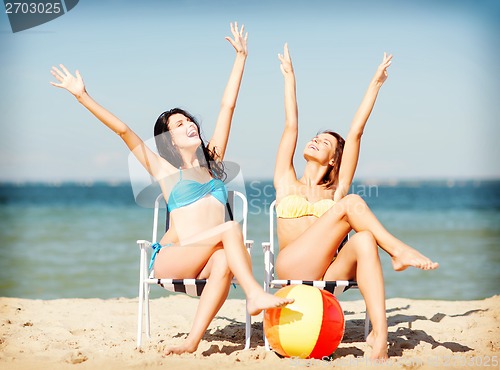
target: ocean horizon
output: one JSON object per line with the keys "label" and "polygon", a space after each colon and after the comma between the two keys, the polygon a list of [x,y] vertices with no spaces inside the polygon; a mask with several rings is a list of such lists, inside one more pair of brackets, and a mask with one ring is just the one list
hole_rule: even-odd
{"label": "ocean horizon", "polygon": [[[139,250],[136,244],[137,239],[151,239],[152,209],[136,202],[134,186],[126,182],[92,181],[58,182],[0,182],[0,296],[40,299],[137,297],[139,281]],[[402,179],[388,181],[366,180],[354,182],[350,192],[361,195],[386,228],[397,237],[440,263],[440,269],[433,271],[421,271],[411,268],[402,272],[393,272],[388,255],[380,249],[387,298],[399,297],[417,299],[460,300],[482,299],[500,293],[500,180],[477,179],[409,180]],[[253,179],[244,181],[238,189],[246,194],[249,206],[247,238],[254,240],[252,255],[254,275],[261,283],[264,275],[261,243],[269,240],[269,205],[274,198],[274,189],[270,179]],[[351,290],[340,296],[339,300],[354,300],[362,298],[358,290]],[[152,296],[157,297],[172,294],[158,287],[152,287]],[[230,298],[244,298],[240,287],[230,290]]]}

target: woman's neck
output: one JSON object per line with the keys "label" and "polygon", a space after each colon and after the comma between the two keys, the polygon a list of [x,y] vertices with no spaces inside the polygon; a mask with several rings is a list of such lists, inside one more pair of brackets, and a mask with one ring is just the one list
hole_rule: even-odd
{"label": "woman's neck", "polygon": [[200,163],[198,158],[196,154],[196,149],[195,151],[187,150],[181,150],[180,153],[181,158],[183,163],[182,166],[183,169],[194,168],[200,167]]}
{"label": "woman's neck", "polygon": [[311,186],[317,185],[321,184],[324,177],[328,169],[328,167],[321,165],[317,162],[307,161],[303,176],[301,178],[299,181],[306,185]]}

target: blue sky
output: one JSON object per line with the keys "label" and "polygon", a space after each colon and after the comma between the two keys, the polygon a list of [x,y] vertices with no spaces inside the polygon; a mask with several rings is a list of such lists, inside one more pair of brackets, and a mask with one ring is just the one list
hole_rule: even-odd
{"label": "blue sky", "polygon": [[364,134],[357,179],[397,179],[500,178],[499,116],[500,55],[500,7],[496,1],[471,0],[401,1],[396,0],[362,1],[275,0],[263,1],[91,1],[81,0],[75,8],[63,16],[35,28],[13,34],[4,11],[0,16],[0,112],[0,181],[75,181],[101,180],[120,181],[129,179],[128,151],[123,143],[64,91],[51,86],[50,66],[63,63],[71,70],[80,69],[91,96],[128,124],[145,140],[151,138],[155,120],[161,112],[175,106],[183,107],[199,117],[206,137],[211,135],[222,94],[234,57],[234,51],[224,37],[229,35],[229,23],[236,20],[244,24],[249,33],[249,56],[234,118],[227,159],[239,163],[246,178],[272,177],[276,152],[283,126],[283,83],[277,57],[285,41],[289,43],[297,78],[300,132],[296,161],[299,174],[303,167],[301,154],[304,143],[320,129],[333,129],[345,135],[368,84],[385,51],[395,54],[392,65]]}

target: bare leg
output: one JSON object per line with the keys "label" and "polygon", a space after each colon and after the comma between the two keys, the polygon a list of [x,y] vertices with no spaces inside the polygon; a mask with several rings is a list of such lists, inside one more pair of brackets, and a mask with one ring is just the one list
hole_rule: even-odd
{"label": "bare leg", "polygon": [[244,291],[247,298],[247,306],[248,312],[252,315],[257,315],[263,310],[285,306],[286,304],[293,303],[294,299],[285,298],[281,298],[265,292],[262,287],[255,279],[252,273],[251,259],[246,250],[243,243],[243,237],[240,226],[237,222],[231,221],[226,223],[229,227],[222,235],[222,241],[231,272],[233,272]]}
{"label": "bare leg", "polygon": [[259,314],[262,310],[280,307],[293,302],[293,300],[278,297],[264,292],[263,288],[254,278],[251,267],[251,260],[243,243],[243,237],[240,226],[237,222],[229,221],[189,239],[181,241],[180,246],[167,247],[162,249],[157,256],[154,268],[159,277],[191,278],[198,275],[216,249],[223,247],[229,267],[237,279],[247,298],[247,307],[250,314],[255,315]]}
{"label": "bare leg", "polygon": [[343,239],[352,228],[357,232],[370,231],[373,235],[378,245],[391,256],[394,269],[400,271],[412,266],[423,269],[434,269],[438,267],[438,263],[433,262],[389,233],[372,213],[364,201],[358,195],[348,195],[338,202],[295,240],[280,251],[276,261],[276,267],[278,274],[281,278],[310,279],[317,279],[321,278],[332,260],[338,247]]}
{"label": "bare leg", "polygon": [[364,298],[373,329],[367,338],[367,342],[372,348],[371,358],[376,359],[385,359],[388,357],[387,352],[387,334],[388,330],[387,326],[384,285],[382,270],[378,253],[378,248],[375,239],[371,233],[367,231],[362,231],[354,235],[345,245],[325,273],[324,280],[345,280],[356,279],[360,290]]}
{"label": "bare leg", "polygon": [[398,239],[388,232],[378,220],[361,197],[352,194],[345,197],[338,203],[339,207],[334,207],[327,213],[331,213],[334,220],[340,216],[347,221],[352,228],[357,232],[364,231],[370,231],[376,239],[378,245],[392,257],[393,268],[397,271],[401,271],[410,266],[416,267],[425,270],[436,269],[440,265],[432,261]]}
{"label": "bare leg", "polygon": [[165,354],[175,353],[180,354],[185,352],[192,353],[196,350],[202,338],[210,323],[222,306],[227,297],[230,288],[230,284],[233,276],[229,268],[224,251],[221,249],[214,251],[207,264],[198,277],[201,279],[208,278],[207,283],[200,298],[198,307],[190,333],[182,345],[177,347],[170,347],[165,350]]}

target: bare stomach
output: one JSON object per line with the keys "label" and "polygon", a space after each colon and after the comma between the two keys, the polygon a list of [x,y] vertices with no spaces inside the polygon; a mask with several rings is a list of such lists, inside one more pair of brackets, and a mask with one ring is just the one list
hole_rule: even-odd
{"label": "bare stomach", "polygon": [[177,209],[171,212],[170,217],[170,225],[169,230],[162,239],[161,243],[180,243],[207,231],[215,227],[224,223],[225,207],[220,201],[210,195],[208,195],[203,198],[189,205]]}

